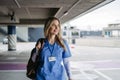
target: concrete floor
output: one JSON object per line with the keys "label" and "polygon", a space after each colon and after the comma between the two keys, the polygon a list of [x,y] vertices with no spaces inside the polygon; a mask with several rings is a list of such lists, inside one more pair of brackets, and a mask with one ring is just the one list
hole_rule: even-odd
{"label": "concrete floor", "polygon": [[[71,67],[73,75],[73,79],[76,80],[120,80],[120,75],[119,77],[120,71],[120,48],[108,47],[100,47],[82,46],[70,45],[72,55],[71,62]],[[17,51],[7,51],[7,45],[2,45],[4,44],[0,43],[0,80],[29,80],[26,76],[25,74],[26,70],[25,71],[26,66],[25,66],[28,60],[30,54],[30,50],[33,48],[35,43],[17,43]]]}

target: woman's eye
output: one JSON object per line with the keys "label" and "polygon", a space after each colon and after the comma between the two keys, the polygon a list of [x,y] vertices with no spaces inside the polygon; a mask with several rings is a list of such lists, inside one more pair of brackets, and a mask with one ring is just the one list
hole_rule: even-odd
{"label": "woman's eye", "polygon": [[51,25],[54,26],[55,26],[55,24]]}

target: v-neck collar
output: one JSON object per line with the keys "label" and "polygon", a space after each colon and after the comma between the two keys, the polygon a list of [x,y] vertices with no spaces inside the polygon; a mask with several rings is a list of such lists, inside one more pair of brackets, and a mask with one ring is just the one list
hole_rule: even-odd
{"label": "v-neck collar", "polygon": [[[47,45],[49,50],[51,54],[51,56],[53,56],[53,52],[55,47],[55,42],[52,44],[49,43],[48,39],[46,39]],[[51,48],[52,46],[52,50]]]}

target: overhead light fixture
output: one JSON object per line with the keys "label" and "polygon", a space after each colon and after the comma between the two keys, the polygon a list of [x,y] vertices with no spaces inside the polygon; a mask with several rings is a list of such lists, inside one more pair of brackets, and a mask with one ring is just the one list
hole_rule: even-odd
{"label": "overhead light fixture", "polygon": [[64,15],[67,15],[69,13],[66,11],[65,10]]}

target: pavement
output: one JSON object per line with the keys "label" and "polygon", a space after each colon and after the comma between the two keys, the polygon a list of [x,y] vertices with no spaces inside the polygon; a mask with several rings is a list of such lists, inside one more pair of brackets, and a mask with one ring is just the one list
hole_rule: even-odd
{"label": "pavement", "polygon": [[[89,46],[82,46],[70,45],[69,44],[72,55],[71,60],[70,58],[71,64],[71,68],[74,80],[120,80],[120,75],[119,77],[120,71],[120,48],[108,47],[99,47],[93,46],[95,47]],[[17,43],[17,50],[15,51],[7,51],[7,45],[2,45],[4,44],[0,43],[0,80],[30,80],[26,77],[25,72],[26,74],[26,65],[29,58],[31,49],[34,47],[35,43]]]}

